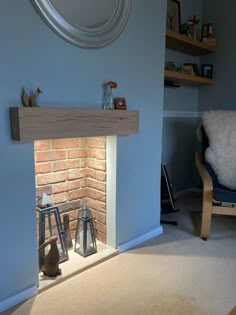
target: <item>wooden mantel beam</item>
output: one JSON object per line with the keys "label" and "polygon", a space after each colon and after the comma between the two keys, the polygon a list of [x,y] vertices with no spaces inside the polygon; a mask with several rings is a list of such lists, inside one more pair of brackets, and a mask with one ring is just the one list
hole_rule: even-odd
{"label": "wooden mantel beam", "polygon": [[31,142],[35,140],[72,138],[79,137],[107,136],[112,135],[126,135],[138,133],[139,125],[139,112],[131,110],[105,110],[89,109],[67,108],[43,108],[15,107],[11,107],[10,110],[11,123],[12,139],[23,142]]}

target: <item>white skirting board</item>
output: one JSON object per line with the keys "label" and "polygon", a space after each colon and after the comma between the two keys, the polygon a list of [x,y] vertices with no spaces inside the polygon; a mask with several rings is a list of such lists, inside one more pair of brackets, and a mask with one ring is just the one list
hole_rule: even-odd
{"label": "white skirting board", "polygon": [[118,246],[118,249],[120,253],[124,252],[146,241],[152,238],[160,235],[163,233],[163,229],[162,226],[161,226],[156,229],[149,232],[141,236],[126,243],[122,244]]}
{"label": "white skirting board", "polygon": [[17,294],[2,301],[0,301],[0,312],[2,312],[20,303],[21,303],[37,294],[38,293],[38,289],[37,285],[35,285]]}

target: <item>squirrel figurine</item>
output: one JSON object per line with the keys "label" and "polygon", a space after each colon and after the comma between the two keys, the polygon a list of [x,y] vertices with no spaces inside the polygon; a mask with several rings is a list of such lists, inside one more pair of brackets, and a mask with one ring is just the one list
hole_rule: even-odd
{"label": "squirrel figurine", "polygon": [[56,236],[52,236],[41,245],[39,247],[38,251],[39,251],[43,250],[46,246],[50,245],[51,247],[45,259],[44,264],[41,270],[43,271],[44,276],[53,277],[57,277],[55,276],[61,275],[61,270],[59,267],[59,262],[60,258],[59,251],[57,245],[57,238]]}
{"label": "squirrel figurine", "polygon": [[43,93],[39,88],[33,93],[34,94],[30,96],[28,92],[24,89],[23,88],[22,95],[22,102],[25,107],[39,107],[39,105],[37,103],[37,98],[39,94]]}

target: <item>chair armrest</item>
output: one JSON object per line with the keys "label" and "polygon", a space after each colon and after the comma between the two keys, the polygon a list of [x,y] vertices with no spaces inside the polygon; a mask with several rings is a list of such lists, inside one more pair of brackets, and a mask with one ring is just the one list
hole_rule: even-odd
{"label": "chair armrest", "polygon": [[200,153],[198,152],[196,152],[195,156],[195,160],[196,166],[198,170],[200,176],[202,180],[203,184],[204,191],[213,191],[213,184],[212,179],[204,165],[202,163],[202,158]]}

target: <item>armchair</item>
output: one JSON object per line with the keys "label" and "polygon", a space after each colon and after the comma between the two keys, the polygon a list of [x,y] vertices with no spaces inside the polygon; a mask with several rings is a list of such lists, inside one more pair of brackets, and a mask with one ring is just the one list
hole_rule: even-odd
{"label": "armchair", "polygon": [[212,222],[212,214],[223,215],[227,215],[236,216],[236,111],[208,111],[203,113],[202,120],[202,125],[200,134],[201,136],[202,153],[196,153],[195,161],[197,169],[203,184],[203,201],[202,214],[201,231],[200,236],[203,240],[207,240],[210,235],[210,231]]}

